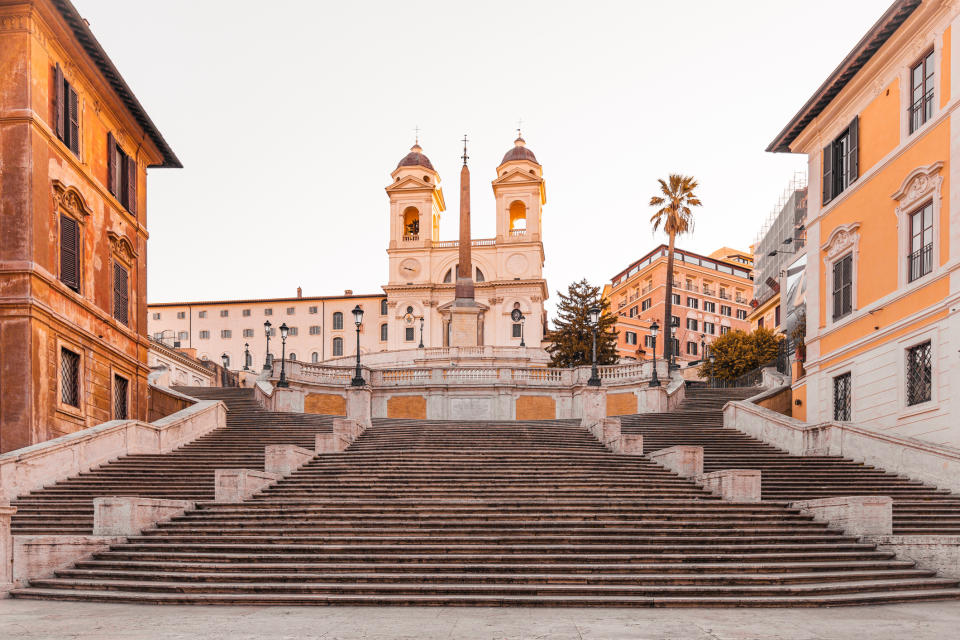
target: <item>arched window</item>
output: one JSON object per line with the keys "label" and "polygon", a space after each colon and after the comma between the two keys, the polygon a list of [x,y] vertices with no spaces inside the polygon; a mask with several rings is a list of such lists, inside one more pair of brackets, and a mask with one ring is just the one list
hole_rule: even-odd
{"label": "arched window", "polygon": [[420,217],[418,209],[412,206],[406,208],[403,213],[403,240],[418,240],[420,229]]}
{"label": "arched window", "polygon": [[338,337],[333,339],[333,356],[343,356],[343,339]]}
{"label": "arched window", "polygon": [[380,315],[387,315],[388,313],[388,308],[387,301],[386,299],[382,299],[380,303]]}
{"label": "arched window", "polygon": [[388,341],[388,323],[383,323],[380,327],[380,341]]}
{"label": "arched window", "polygon": [[343,330],[343,314],[340,312],[335,312],[333,315],[333,330]]}
{"label": "arched window", "polygon": [[296,361],[297,359],[296,354],[294,353],[290,353],[289,356],[289,360],[292,361]]}
{"label": "arched window", "polygon": [[318,363],[319,361],[319,353],[317,352],[312,352],[311,355],[311,362],[314,363]]}
{"label": "arched window", "polygon": [[524,203],[518,200],[512,202],[509,208],[510,226],[510,230],[513,231],[521,232],[526,230],[526,207]]}
{"label": "arched window", "polygon": [[484,282],[485,278],[483,273],[479,268],[475,268],[475,281],[478,282]]}
{"label": "arched window", "polygon": [[[455,265],[446,272],[443,279],[443,283],[452,283],[454,275],[457,271],[459,265]],[[482,271],[477,266],[475,269],[475,282],[485,282],[485,277]]]}
{"label": "arched window", "polygon": [[408,306],[406,309],[406,313],[412,315],[414,310],[412,306]]}

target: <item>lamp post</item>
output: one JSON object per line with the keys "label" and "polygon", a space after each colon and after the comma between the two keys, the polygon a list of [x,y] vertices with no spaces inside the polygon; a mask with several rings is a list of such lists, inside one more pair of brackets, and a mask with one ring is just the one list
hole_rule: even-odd
{"label": "lamp post", "polygon": [[586,384],[589,386],[601,386],[601,381],[598,374],[596,348],[598,327],[600,315],[600,310],[597,306],[593,306],[588,311],[588,319],[592,329],[592,361],[591,376]]}
{"label": "lamp post", "polygon": [[652,376],[649,385],[651,387],[657,387],[661,386],[658,376],[656,364],[656,341],[659,329],[658,323],[654,320],[650,326],[650,334],[652,338],[652,366],[653,364]]}
{"label": "lamp post", "polygon": [[271,324],[269,320],[264,322],[264,329],[266,337],[266,354],[264,362],[264,369],[268,368],[272,369],[272,361],[270,357],[270,353],[269,346],[271,331]]}
{"label": "lamp post", "polygon": [[522,312],[519,308],[516,308],[511,311],[511,318],[514,323],[520,323],[521,329],[521,342],[519,346],[525,347],[524,335],[524,331],[525,317]]}
{"label": "lamp post", "polygon": [[705,334],[701,332],[701,343],[700,341],[701,352],[700,350],[701,361],[705,360],[706,356],[706,351]]}
{"label": "lamp post", "polygon": [[227,384],[227,368],[229,364],[229,358],[228,354],[224,353],[221,356],[222,367],[221,376],[221,386],[226,388]]}
{"label": "lamp post", "polygon": [[245,343],[244,360],[244,365],[243,370],[248,371],[249,369],[249,365],[251,361],[249,349],[249,343]]}
{"label": "lamp post", "polygon": [[355,375],[351,382],[351,386],[359,387],[364,386],[365,382],[362,376],[360,356],[360,329],[364,312],[360,306],[356,305],[352,312],[353,314],[356,327],[356,366]]}
{"label": "lamp post", "polygon": [[715,378],[714,373],[715,355],[711,352],[708,359],[711,366],[710,368],[711,372],[710,378],[711,382],[711,387],[714,383]]}
{"label": "lamp post", "polygon": [[289,385],[285,377],[285,342],[288,335],[289,329],[285,323],[282,323],[280,327],[279,327],[281,335],[282,344],[281,371],[280,378],[277,384],[277,388],[287,388]]}
{"label": "lamp post", "polygon": [[[422,315],[420,318],[420,341],[418,347],[420,349],[424,348],[423,337],[424,322],[424,318]],[[358,351],[359,354],[359,348]],[[362,315],[362,310],[361,313]]]}

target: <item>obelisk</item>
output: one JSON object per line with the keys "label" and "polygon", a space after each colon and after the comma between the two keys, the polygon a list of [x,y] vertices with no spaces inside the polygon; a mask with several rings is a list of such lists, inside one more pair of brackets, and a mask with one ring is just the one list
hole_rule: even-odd
{"label": "obelisk", "polygon": [[470,182],[469,169],[467,163],[467,139],[464,135],[464,144],[463,165],[460,176],[460,219],[459,242],[459,260],[455,290],[455,299],[450,311],[451,315],[450,346],[459,347],[474,347],[480,345],[479,326],[479,316],[483,308],[476,304],[471,251]]}

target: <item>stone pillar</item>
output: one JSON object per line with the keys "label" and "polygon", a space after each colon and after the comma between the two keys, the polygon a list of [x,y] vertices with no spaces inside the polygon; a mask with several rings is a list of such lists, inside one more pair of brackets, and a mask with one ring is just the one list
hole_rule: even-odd
{"label": "stone pillar", "polygon": [[761,471],[748,469],[727,469],[704,474],[700,479],[704,487],[714,493],[720,495],[723,500],[738,503],[757,503],[761,501]]}
{"label": "stone pillar", "polygon": [[357,387],[346,387],[346,418],[357,421],[361,426],[363,431],[372,425],[372,391],[369,386]]}
{"label": "stone pillar", "polygon": [[0,597],[13,587],[13,540],[11,532],[11,521],[12,515],[16,513],[17,508],[9,505],[2,505],[0,508]]}
{"label": "stone pillar", "polygon": [[650,459],[685,478],[695,478],[703,475],[703,448],[699,446],[692,446],[680,445],[659,450],[649,454]]}
{"label": "stone pillar", "polygon": [[140,534],[145,529],[161,521],[169,520],[196,506],[191,501],[147,498],[136,496],[109,496],[95,498],[93,502],[94,512],[93,536],[122,536],[126,537]]}
{"label": "stone pillar", "polygon": [[216,469],[215,474],[215,501],[221,503],[238,503],[243,501],[281,478],[281,474],[249,469]]}
{"label": "stone pillar", "polygon": [[617,453],[634,455],[643,455],[643,436],[640,434],[621,434],[618,447],[616,450]]}
{"label": "stone pillar", "polygon": [[581,411],[581,425],[592,430],[593,427],[598,424],[607,417],[606,396],[606,390],[601,387],[585,387],[576,394],[579,398]]}
{"label": "stone pillar", "polygon": [[289,475],[311,460],[316,455],[313,451],[294,445],[267,445],[265,449],[265,472],[276,473],[285,476]]}
{"label": "stone pillar", "polygon": [[288,387],[284,388],[280,387],[274,387],[273,392],[273,410],[281,412],[303,413],[305,404],[305,393],[303,389],[293,388]]}
{"label": "stone pillar", "polygon": [[338,453],[343,451],[348,444],[332,433],[326,434],[317,434],[315,438],[315,454],[321,454]]}
{"label": "stone pillar", "polygon": [[893,502],[891,497],[870,495],[827,498],[794,502],[790,506],[812,516],[818,520],[827,522],[831,527],[843,529],[845,533],[857,536],[880,535],[892,535],[892,506]]}

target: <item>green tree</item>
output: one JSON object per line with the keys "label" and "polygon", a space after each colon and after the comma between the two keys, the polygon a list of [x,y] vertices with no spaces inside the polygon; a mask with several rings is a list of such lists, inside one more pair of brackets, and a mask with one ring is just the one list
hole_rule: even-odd
{"label": "green tree", "polygon": [[669,237],[666,283],[666,294],[663,326],[664,330],[663,347],[663,358],[672,362],[671,354],[672,342],[667,339],[671,335],[672,301],[674,274],[674,253],[676,236],[693,230],[694,222],[691,207],[701,206],[701,202],[694,192],[699,183],[692,177],[676,174],[670,174],[667,181],[658,179],[661,195],[656,195],[650,198],[649,207],[660,207],[650,218],[655,233],[661,225]]}
{"label": "green tree", "polygon": [[765,328],[758,328],[752,333],[736,330],[720,336],[709,345],[709,353],[715,362],[705,361],[698,370],[700,378],[713,377],[724,380],[732,380],[746,373],[770,362],[776,358],[782,337]]}
{"label": "green tree", "polygon": [[615,329],[616,317],[610,310],[610,302],[601,298],[599,287],[590,285],[587,279],[569,285],[567,294],[557,291],[560,299],[553,331],[549,332],[547,338],[553,343],[545,349],[551,356],[551,365],[558,367],[572,367],[592,364],[592,328],[588,319],[588,311],[593,305],[601,309],[601,316],[598,324],[597,345],[597,364],[615,364],[618,359],[616,351],[617,333]]}

